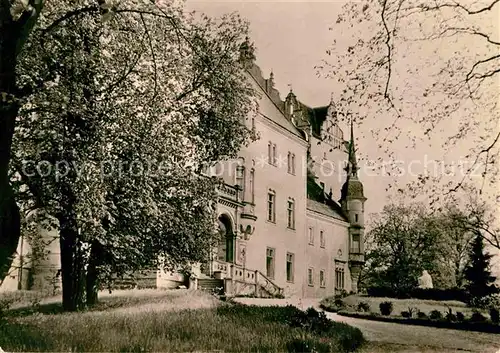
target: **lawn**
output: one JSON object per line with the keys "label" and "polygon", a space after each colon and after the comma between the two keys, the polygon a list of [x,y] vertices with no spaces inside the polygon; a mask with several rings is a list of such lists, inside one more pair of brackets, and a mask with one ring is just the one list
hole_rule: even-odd
{"label": "lawn", "polygon": [[[473,308],[467,307],[465,303],[458,301],[439,301],[415,299],[397,299],[393,298],[371,297],[356,295],[352,295],[341,299],[347,307],[342,310],[349,311],[356,311],[359,302],[366,302],[370,307],[370,312],[376,313],[380,314],[379,305],[383,302],[390,301],[393,305],[393,310],[390,316],[400,317],[402,311],[407,311],[412,307],[414,312],[419,311],[428,314],[433,310],[438,310],[442,312],[443,316],[451,309],[454,313],[461,312],[466,316],[470,316],[473,312],[478,310]],[[322,300],[321,304],[325,306],[325,308],[334,307],[334,297],[329,297]],[[481,312],[486,313],[486,311]]]}
{"label": "lawn", "polygon": [[[327,330],[320,332],[309,330],[299,325],[291,326],[290,319],[302,312],[292,307],[252,307],[220,302],[208,294],[198,292],[180,291],[130,291],[130,293],[103,296],[98,307],[90,311],[78,313],[60,313],[55,309],[59,303],[48,303],[31,310],[17,308],[6,313],[6,317],[0,324],[0,347],[6,352],[21,351],[149,352],[176,352],[221,350],[228,352],[271,352],[304,351],[304,344],[319,346],[326,352],[339,352],[352,351],[364,341],[360,331],[345,324],[330,322]],[[53,310],[43,310],[50,305]]]}

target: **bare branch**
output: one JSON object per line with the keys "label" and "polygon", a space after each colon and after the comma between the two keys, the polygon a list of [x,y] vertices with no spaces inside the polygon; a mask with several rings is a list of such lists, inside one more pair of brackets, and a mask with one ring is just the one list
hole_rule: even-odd
{"label": "bare branch", "polygon": [[432,11],[439,10],[443,8],[453,8],[462,10],[466,12],[467,14],[472,15],[479,14],[488,11],[492,10],[492,9],[496,4],[500,3],[500,0],[493,0],[489,5],[482,8],[476,9],[478,10],[473,10],[457,2],[451,3],[439,4],[438,5],[436,1],[436,5],[431,7],[424,4],[420,5],[419,7],[424,11]]}
{"label": "bare branch", "polygon": [[493,71],[493,72],[486,74],[487,76],[480,75],[476,74],[473,74],[474,71],[478,66],[500,58],[500,54],[497,54],[486,59],[478,61],[474,64],[466,76],[466,81],[468,81],[472,79],[473,78],[477,78],[488,77],[493,76],[497,71],[498,73],[498,69]]}
{"label": "bare branch", "polygon": [[385,14],[387,7],[387,1],[389,0],[383,0],[383,5],[381,14],[381,18],[386,32],[386,39],[385,43],[387,47],[387,54],[388,76],[386,82],[384,93],[384,97],[387,98],[388,96],[388,92],[391,78],[392,70],[391,64],[392,58],[392,50],[390,42],[391,40],[391,33],[389,29],[386,21]]}

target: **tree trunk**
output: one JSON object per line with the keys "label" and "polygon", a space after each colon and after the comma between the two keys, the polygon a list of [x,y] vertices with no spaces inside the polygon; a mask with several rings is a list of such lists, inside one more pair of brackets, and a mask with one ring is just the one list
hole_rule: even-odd
{"label": "tree trunk", "polygon": [[9,163],[11,156],[11,149],[15,123],[19,108],[18,103],[15,98],[17,94],[16,77],[15,73],[17,56],[16,50],[19,34],[19,25],[13,22],[10,13],[10,2],[0,1],[0,284],[7,274],[13,259],[19,239],[20,231],[20,216],[9,181]]}
{"label": "tree trunk", "polygon": [[20,216],[19,211],[9,184],[0,187],[0,285],[8,273],[15,255],[20,236]]}
{"label": "tree trunk", "polygon": [[98,272],[98,266],[100,262],[100,245],[98,242],[94,242],[91,248],[89,262],[87,270],[86,281],[86,302],[88,306],[92,306],[98,303],[98,289],[99,285]]}
{"label": "tree trunk", "polygon": [[62,279],[62,286],[63,308],[66,311],[76,311],[85,308],[85,268],[84,270],[85,261],[81,244],[79,240],[77,227],[74,219],[69,219],[66,217],[59,217],[60,227],[60,240]]}

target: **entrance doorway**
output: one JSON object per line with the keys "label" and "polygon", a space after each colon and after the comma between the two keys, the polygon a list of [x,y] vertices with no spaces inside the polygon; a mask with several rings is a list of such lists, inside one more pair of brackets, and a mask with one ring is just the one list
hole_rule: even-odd
{"label": "entrance doorway", "polygon": [[235,247],[234,234],[230,217],[224,214],[219,217],[219,231],[220,237],[218,258],[223,261],[230,262],[230,263],[234,262]]}

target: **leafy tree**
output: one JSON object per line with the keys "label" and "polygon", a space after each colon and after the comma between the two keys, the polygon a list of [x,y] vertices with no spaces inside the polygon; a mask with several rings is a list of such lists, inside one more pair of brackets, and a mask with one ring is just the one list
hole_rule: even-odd
{"label": "leafy tree", "polygon": [[471,298],[481,298],[498,292],[498,290],[494,284],[496,278],[491,274],[490,267],[490,260],[492,255],[485,252],[484,248],[483,237],[479,235],[476,235],[469,254],[470,260],[470,264],[465,271],[465,275],[468,282],[466,286],[467,291]]}
{"label": "leafy tree", "polygon": [[146,267],[157,267],[158,255],[165,255],[169,269],[191,262],[204,260],[215,239],[214,214],[217,180],[197,174],[200,164],[235,157],[240,147],[252,137],[244,122],[255,107],[252,89],[239,62],[239,46],[247,32],[247,25],[236,16],[225,16],[218,20],[184,15],[182,7],[170,5],[161,6],[134,1],[112,8],[103,23],[101,10],[82,1],[54,5],[47,3],[22,58],[19,71],[22,82],[43,82],[39,90],[30,95],[21,109],[16,129],[12,176],[20,185],[17,190],[25,208],[40,208],[57,218],[60,233],[63,291],[63,306],[68,310],[77,310],[96,301],[99,282]]}
{"label": "leafy tree", "polygon": [[440,212],[434,213],[437,222],[440,226],[439,229],[441,234],[438,243],[440,249],[440,256],[436,257],[435,270],[433,274],[433,282],[435,286],[440,288],[455,287],[462,287],[464,283],[464,271],[469,262],[468,253],[474,236],[473,232],[463,227],[459,219],[466,217],[465,210],[461,209],[456,205],[452,203],[447,203]]}
{"label": "leafy tree", "polygon": [[[11,151],[16,119],[20,108],[23,104],[23,100],[33,92],[41,82],[37,80],[36,85],[20,85],[18,81],[17,69],[19,61],[19,55],[23,52],[25,44],[29,38],[39,18],[45,3],[45,0],[6,0],[0,2],[0,113],[1,117],[0,122],[0,283],[3,281],[11,265],[20,235],[21,219],[18,206],[15,201],[13,191],[9,182],[9,165],[11,158]],[[93,8],[99,10],[104,16],[108,12],[107,7],[108,0],[95,0],[86,8]],[[78,15],[81,11],[73,9],[62,16],[67,18]],[[61,10],[66,8],[62,5]]]}
{"label": "leafy tree", "polygon": [[438,240],[440,235],[439,227],[433,218],[428,215],[423,205],[415,204],[408,206],[391,204],[385,207],[379,216],[374,222],[368,236],[374,248],[367,255],[369,269],[365,276],[369,276],[369,285],[388,287],[400,295],[404,295],[417,286],[417,280],[424,269],[431,270],[439,254]]}
{"label": "leafy tree", "polygon": [[377,119],[377,127],[373,133],[382,148],[393,158],[397,152],[391,149],[392,143],[408,136],[408,149],[426,141],[442,144],[443,151],[452,151],[458,148],[457,143],[467,139],[470,149],[462,159],[463,177],[459,179],[445,180],[439,174],[436,178],[423,174],[413,183],[412,192],[417,195],[422,193],[423,187],[430,187],[433,200],[438,200],[444,193],[456,191],[474,176],[483,176],[483,185],[479,188],[488,187],[498,196],[498,170],[497,163],[500,146],[497,79],[500,72],[500,42],[497,35],[497,19],[499,0],[364,0],[346,3],[331,30],[337,35],[327,53],[327,58],[318,68],[323,75],[334,80],[341,89],[338,93],[339,117],[357,114],[357,123],[367,119]]}

